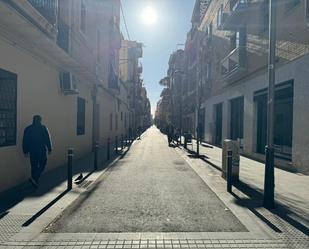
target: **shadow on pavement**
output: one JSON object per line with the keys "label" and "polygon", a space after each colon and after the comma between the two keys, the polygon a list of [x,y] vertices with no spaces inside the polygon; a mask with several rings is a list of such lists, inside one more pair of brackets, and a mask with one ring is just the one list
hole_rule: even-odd
{"label": "shadow on pavement", "polygon": [[[67,181],[67,166],[63,165],[55,169],[48,171],[42,175],[38,189],[34,188],[29,181],[27,181],[5,192],[0,194],[0,219],[5,216],[10,211],[7,211],[28,197],[33,198],[39,197],[44,195],[49,192],[54,188],[58,186]],[[73,160],[73,175],[81,173],[88,172],[87,175],[78,183],[82,183],[86,179],[94,172],[93,157],[93,153],[85,157],[77,160]],[[118,156],[120,157],[120,159],[124,157],[127,152],[130,148],[132,143],[127,144],[127,149],[124,153],[114,154],[109,161],[106,161],[106,152],[103,148],[99,153],[99,159],[98,170],[102,170],[106,168],[110,162]],[[67,192],[66,189],[65,191],[48,204],[37,213],[24,224],[25,226],[30,224],[50,207],[64,196]]]}
{"label": "shadow on pavement", "polygon": [[33,222],[45,212],[51,207],[58,201],[67,193],[69,192],[69,190],[65,190],[64,192],[59,195],[53,200],[40,210],[24,223],[22,225],[23,227],[27,227],[28,226]]}
{"label": "shadow on pavement", "polygon": [[[246,207],[271,228],[278,233],[282,231],[278,228],[257,211],[255,208],[262,207],[263,199],[263,194],[259,191],[253,188],[249,185],[241,181],[235,182],[233,186],[245,194],[250,198],[248,199],[243,199],[235,193],[231,193],[236,199],[236,204]],[[269,210],[271,213],[276,215],[288,223],[296,229],[308,236],[309,236],[309,228],[304,225],[289,216],[291,214],[297,215],[287,207],[277,202],[275,209]]]}

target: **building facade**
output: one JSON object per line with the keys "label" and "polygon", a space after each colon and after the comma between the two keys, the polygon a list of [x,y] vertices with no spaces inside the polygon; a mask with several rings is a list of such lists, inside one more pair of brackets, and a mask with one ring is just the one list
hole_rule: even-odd
{"label": "building facade", "polygon": [[95,142],[105,147],[108,137],[112,141],[117,137],[128,134],[129,124],[129,117],[132,112],[127,85],[120,79],[119,68],[119,55],[122,43],[122,37],[120,31],[120,1],[116,0],[97,1],[91,0],[70,0],[64,1],[52,0],[48,1],[34,0],[21,1],[17,0],[10,1],[0,1],[0,151],[0,192],[19,184],[26,180],[30,175],[30,166],[28,160],[24,157],[21,146],[24,128],[32,122],[32,116],[39,113],[43,118],[43,122],[48,128],[52,137],[53,153],[48,159],[47,171],[66,163],[66,150],[73,146],[76,159],[91,152]]}
{"label": "building facade", "polygon": [[[268,61],[269,2],[262,0],[243,1],[239,0],[196,0],[191,20],[192,27],[188,34],[184,52],[186,58],[184,78],[182,88],[183,94],[181,115],[183,122],[183,131],[190,132],[195,135],[198,122],[202,125],[204,141],[221,146],[224,139],[238,140],[242,154],[260,160],[265,160],[264,152],[266,143],[267,119]],[[276,58],[275,123],[274,137],[275,151],[275,162],[277,166],[309,174],[309,159],[306,146],[309,142],[309,138],[305,130],[309,121],[309,116],[307,112],[309,106],[308,95],[309,86],[308,82],[309,50],[309,0],[283,0],[277,2],[277,24],[276,29],[277,35]],[[159,105],[164,104],[163,97]],[[173,79],[170,74],[167,79]]]}
{"label": "building facade", "polygon": [[[205,33],[201,39],[200,53],[201,61],[199,70],[201,83],[207,90],[203,94],[202,107],[205,111],[205,123],[204,136],[206,141],[220,146],[223,140],[227,138],[239,141],[242,153],[254,158],[264,160],[264,153],[266,142],[267,128],[268,48],[268,1],[251,1],[223,0],[221,1],[209,1],[205,12],[200,16],[199,31]],[[289,169],[309,173],[308,163],[309,159],[304,149],[309,140],[304,130],[309,120],[309,116],[303,113],[308,109],[309,102],[307,98],[309,87],[308,81],[309,49],[308,9],[308,1],[297,1],[288,0],[278,1],[277,8],[276,88],[275,92],[275,124],[274,137],[276,164]]]}
{"label": "building facade", "polygon": [[147,90],[143,85],[143,81],[141,77],[143,70],[143,68],[139,60],[143,55],[143,44],[135,41],[122,40],[122,44],[120,52],[120,58],[119,62],[120,68],[120,79],[122,83],[126,86],[127,91],[128,105],[131,111],[128,117],[129,121],[129,125],[132,130],[136,132],[139,127],[149,128],[150,124],[150,116],[151,118],[150,104],[149,100],[147,96]]}

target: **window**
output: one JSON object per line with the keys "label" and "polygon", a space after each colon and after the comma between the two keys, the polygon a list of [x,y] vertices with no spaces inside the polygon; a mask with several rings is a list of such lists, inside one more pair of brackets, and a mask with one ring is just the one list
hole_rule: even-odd
{"label": "window", "polygon": [[113,128],[113,115],[111,112],[110,117],[110,129],[112,132]]}
{"label": "window", "polygon": [[300,4],[301,0],[288,0],[286,4],[286,10],[289,10],[295,7],[299,4]]}
{"label": "window", "polygon": [[207,27],[207,36],[209,40],[211,40],[213,31],[212,30],[212,21]]}
{"label": "window", "polygon": [[84,135],[85,133],[85,99],[78,97],[77,100],[77,135]]}
{"label": "window", "polygon": [[211,61],[207,62],[206,69],[206,80],[210,80],[211,78],[211,62],[209,62]]}
{"label": "window", "polygon": [[241,28],[237,31],[236,31],[234,35],[230,38],[231,46],[231,51],[237,48],[246,46],[247,41],[246,30],[245,28]]}
{"label": "window", "polygon": [[121,112],[121,121],[123,121],[123,112]]}
{"label": "window", "polygon": [[262,3],[261,16],[261,33],[264,33],[268,31],[269,27],[269,0],[264,0],[263,5]]}
{"label": "window", "polygon": [[222,23],[223,9],[223,5],[222,3],[219,9],[218,8],[217,17],[217,28],[219,29],[221,27]]}
{"label": "window", "polygon": [[86,6],[83,0],[81,2],[81,8],[80,23],[80,28],[83,33],[86,33]]}
{"label": "window", "polygon": [[0,147],[16,145],[16,116],[17,112],[16,108],[17,104],[17,75],[4,70],[0,69]]}
{"label": "window", "polygon": [[116,114],[115,117],[115,129],[118,130],[118,114]]}
{"label": "window", "polygon": [[126,129],[127,125],[127,113],[125,113],[124,122],[124,126]]}
{"label": "window", "polygon": [[306,0],[306,16],[307,24],[309,24],[309,0]]}
{"label": "window", "polygon": [[101,35],[100,30],[97,30],[97,53],[96,51],[97,55],[97,61],[100,61],[101,49]]}

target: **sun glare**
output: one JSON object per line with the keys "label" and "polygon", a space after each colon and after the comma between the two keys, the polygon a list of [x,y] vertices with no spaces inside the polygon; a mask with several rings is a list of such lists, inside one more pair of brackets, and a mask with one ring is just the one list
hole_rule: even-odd
{"label": "sun glare", "polygon": [[155,9],[149,6],[145,8],[142,12],[141,17],[143,21],[143,23],[147,25],[148,26],[154,25],[157,21],[157,14]]}

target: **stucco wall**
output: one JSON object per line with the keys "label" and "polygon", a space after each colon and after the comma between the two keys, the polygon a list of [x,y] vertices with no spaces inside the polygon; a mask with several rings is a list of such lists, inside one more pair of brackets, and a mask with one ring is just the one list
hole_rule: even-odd
{"label": "stucco wall", "polygon": [[67,96],[61,94],[59,80],[59,71],[55,68],[34,57],[27,53],[0,40],[0,51],[1,57],[0,64],[0,68],[17,74],[18,79],[17,84],[17,146],[5,147],[0,147],[0,192],[25,180],[30,176],[30,166],[28,159],[24,158],[21,147],[24,128],[32,122],[32,116],[39,113],[43,118],[43,122],[48,128],[51,134],[54,148],[54,150],[48,161],[47,169],[54,168],[66,162],[66,151],[70,146],[74,147],[77,158],[82,156],[91,150],[92,126],[92,105],[89,91],[87,89],[86,82],[79,83],[78,88],[80,92],[79,96],[86,99],[86,124],[85,135],[80,136],[76,136],[77,105],[77,95]]}

